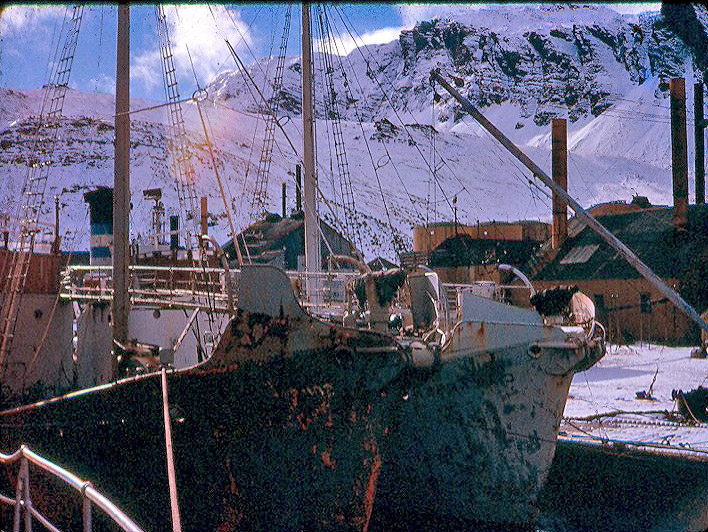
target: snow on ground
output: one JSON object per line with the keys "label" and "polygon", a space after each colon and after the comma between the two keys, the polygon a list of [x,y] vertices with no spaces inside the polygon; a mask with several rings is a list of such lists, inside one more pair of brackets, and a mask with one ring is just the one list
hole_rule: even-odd
{"label": "snow on ground", "polygon": [[[564,414],[566,419],[561,427],[561,436],[585,438],[589,437],[630,442],[645,442],[667,446],[677,449],[699,449],[708,451],[708,424],[683,424],[676,422],[677,404],[672,398],[672,391],[681,389],[686,392],[702,385],[708,386],[708,359],[690,358],[693,347],[671,347],[647,344],[637,344],[630,346],[608,345],[608,352],[596,365],[586,371],[577,373],[572,382]],[[654,400],[642,400],[637,398],[637,392],[650,392]],[[585,421],[577,418],[592,418]]]}

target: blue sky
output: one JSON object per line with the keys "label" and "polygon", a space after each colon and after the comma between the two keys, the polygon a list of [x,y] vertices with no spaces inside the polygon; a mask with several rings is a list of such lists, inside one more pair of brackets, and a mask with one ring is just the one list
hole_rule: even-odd
{"label": "blue sky", "polygon": [[[235,46],[243,61],[249,63],[259,57],[277,54],[287,5],[266,3],[249,4],[242,3],[233,5],[219,4],[210,6],[191,4],[165,6],[182,96],[189,96],[195,89],[197,79],[202,86],[220,72],[233,69],[235,65],[224,43],[225,38]],[[55,53],[57,37],[68,9],[63,5],[36,6],[23,4],[4,8],[0,16],[0,85],[15,88],[38,88],[48,80],[50,63]],[[341,51],[351,49],[353,40],[344,23],[354,28],[356,41],[368,43],[388,42],[396,38],[401,29],[412,27],[417,21],[453,15],[457,12],[489,6],[489,4],[398,4],[369,2],[348,4],[338,3],[330,8],[332,26]],[[116,6],[112,4],[88,4],[85,9],[70,85],[85,90],[113,93],[115,73],[115,48]],[[164,100],[156,28],[155,7],[147,4],[134,4],[131,9],[131,96]],[[625,14],[660,9],[658,3],[619,3],[605,5]],[[295,4],[288,54],[299,54],[299,4]]]}

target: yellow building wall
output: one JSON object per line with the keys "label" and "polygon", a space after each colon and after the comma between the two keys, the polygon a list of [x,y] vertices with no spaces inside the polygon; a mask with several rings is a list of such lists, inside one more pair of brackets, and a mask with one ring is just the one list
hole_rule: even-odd
{"label": "yellow building wall", "polygon": [[[596,309],[596,317],[606,328],[609,340],[614,343],[623,343],[635,341],[668,344],[697,345],[697,328],[689,318],[679,310],[645,279],[572,280],[560,282],[556,281],[532,281],[538,291],[560,285],[577,285],[579,289],[594,301],[596,295],[604,295],[605,310]],[[641,312],[641,293],[647,293],[651,302],[651,312]],[[676,279],[664,279],[665,282],[677,290],[678,283]]]}

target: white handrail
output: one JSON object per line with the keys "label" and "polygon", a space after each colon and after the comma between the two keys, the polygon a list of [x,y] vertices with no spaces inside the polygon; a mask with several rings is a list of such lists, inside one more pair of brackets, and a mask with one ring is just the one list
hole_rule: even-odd
{"label": "white handrail", "polygon": [[[35,517],[46,527],[48,522],[33,506],[28,496],[29,492],[29,477],[28,466],[30,462],[64,481],[82,494],[83,502],[84,530],[89,532],[91,523],[90,514],[90,508],[85,501],[91,501],[108,515],[117,524],[126,532],[144,532],[141,528],[137,525],[116,506],[93,487],[90,482],[84,481],[77,476],[33,452],[23,444],[17,451],[8,455],[0,453],[0,463],[9,464],[23,458],[27,465],[23,467],[18,478],[18,485],[17,492],[20,493],[20,484],[25,495],[23,499],[18,497],[14,500],[4,496],[0,496],[0,502],[15,506],[15,522],[13,530],[19,531],[20,506],[25,508],[25,530],[31,530],[31,516]],[[88,520],[88,529],[85,525]]]}

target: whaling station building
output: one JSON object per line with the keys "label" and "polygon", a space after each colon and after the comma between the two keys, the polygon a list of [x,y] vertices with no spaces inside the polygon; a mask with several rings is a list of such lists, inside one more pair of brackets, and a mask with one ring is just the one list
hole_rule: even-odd
{"label": "whaling station building", "polygon": [[[610,341],[618,343],[642,341],[670,344],[697,344],[698,328],[612,248],[575,216],[568,220],[566,204],[554,193],[552,226],[538,222],[489,222],[468,226],[450,222],[416,227],[414,234],[414,252],[403,257],[404,265],[425,264],[435,268],[443,282],[467,282],[481,280],[508,281],[507,274],[498,272],[493,264],[506,263],[520,268],[531,280],[537,290],[560,285],[576,285],[594,301],[598,318],[607,328]],[[700,312],[708,312],[708,207],[705,203],[703,132],[702,127],[696,127],[696,205],[688,205],[688,174],[684,108],[683,123],[672,116],[672,146],[673,206],[653,206],[645,197],[635,196],[631,202],[617,201],[594,206],[587,211],[638,255],[664,282],[676,290]],[[552,178],[567,190],[567,132],[565,119],[554,119],[552,126]],[[513,302],[528,305],[528,291],[514,290],[508,292]],[[684,80],[671,80],[672,101],[676,99]]]}

